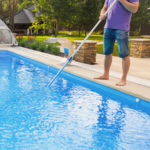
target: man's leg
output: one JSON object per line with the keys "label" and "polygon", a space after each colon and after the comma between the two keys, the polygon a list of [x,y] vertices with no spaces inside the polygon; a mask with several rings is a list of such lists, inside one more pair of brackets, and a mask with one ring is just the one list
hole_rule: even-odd
{"label": "man's leg", "polygon": [[129,69],[130,65],[130,60],[129,56],[122,58],[122,64],[123,74],[121,79],[120,82],[119,82],[115,85],[120,86],[124,86],[126,84],[126,80]]}
{"label": "man's leg", "polygon": [[112,54],[108,54],[110,55],[105,55],[104,62],[104,74],[101,76],[93,78],[95,79],[99,79],[108,80],[109,78],[109,73],[110,67],[112,63]]}
{"label": "man's leg", "polygon": [[106,29],[108,28],[104,29],[104,35],[103,42],[104,40],[103,48],[105,56],[104,61],[104,74],[101,76],[93,78],[95,79],[99,79],[108,80],[109,78],[109,72],[112,61],[112,55],[115,41],[115,37],[113,35],[113,31],[115,30],[111,29]]}
{"label": "man's leg", "polygon": [[122,59],[122,68],[123,72],[121,80],[115,85],[120,86],[124,86],[126,84],[126,80],[130,65],[129,50],[128,43],[129,35],[128,31],[120,30],[116,30],[115,35],[115,36],[117,40],[119,53],[119,57],[123,58]]}

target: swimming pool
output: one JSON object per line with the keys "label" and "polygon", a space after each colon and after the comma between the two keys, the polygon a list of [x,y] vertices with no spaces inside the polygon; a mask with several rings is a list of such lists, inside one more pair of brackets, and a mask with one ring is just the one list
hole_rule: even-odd
{"label": "swimming pool", "polygon": [[132,96],[98,84],[65,72],[62,72],[50,88],[46,87],[58,70],[58,69],[49,66],[32,60],[8,51],[0,51],[0,96],[0,149],[31,150],[38,150],[79,149],[88,149],[97,150],[101,149],[106,150],[108,149],[113,150],[123,150],[121,149],[137,150],[141,149],[146,150],[150,149],[150,103],[142,100],[138,103],[136,101],[136,97]]}

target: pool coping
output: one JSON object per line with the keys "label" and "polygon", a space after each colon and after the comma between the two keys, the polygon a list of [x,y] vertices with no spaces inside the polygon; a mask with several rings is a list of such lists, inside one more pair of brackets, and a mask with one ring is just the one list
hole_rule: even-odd
{"label": "pool coping", "polygon": [[[122,92],[139,98],[150,102],[150,88],[145,86],[134,83],[128,81],[126,86],[120,87],[116,86],[115,83],[119,82],[118,78],[112,77],[110,77],[110,80],[94,80],[93,78],[94,76],[98,76],[100,73],[95,71],[91,69],[90,71],[89,69],[82,67],[79,62],[76,66],[73,62],[73,65],[69,66],[68,66],[63,70],[65,71],[94,82],[111,88]],[[0,47],[0,50],[7,50],[14,53],[21,55],[26,57],[37,61],[51,66],[56,68],[61,69],[63,65],[60,65],[61,61],[62,61],[62,57],[56,56],[50,54],[44,53],[37,51],[31,50],[26,48],[18,47]]]}

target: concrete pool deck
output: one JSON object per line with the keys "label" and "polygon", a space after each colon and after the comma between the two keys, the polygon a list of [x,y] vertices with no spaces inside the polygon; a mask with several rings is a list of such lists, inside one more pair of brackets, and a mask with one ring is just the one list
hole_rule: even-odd
{"label": "concrete pool deck", "polygon": [[[93,65],[86,64],[74,61],[72,61],[72,64],[68,66],[64,69],[65,71],[76,75],[87,79],[95,82],[112,88],[134,96],[148,101],[150,102],[150,58],[131,58],[131,65],[129,73],[127,80],[127,85],[121,87],[115,85],[120,79],[122,73],[121,60],[121,59],[117,57],[113,57],[113,62],[111,68],[110,75],[110,79],[108,80],[94,80],[93,77],[95,77],[100,76],[103,72],[103,65],[104,55],[98,54],[97,53],[96,59],[96,63]],[[46,64],[60,69],[62,68],[62,65],[60,65],[61,60],[62,62],[62,57],[56,56],[41,52],[32,50],[26,48],[18,47],[10,47],[2,46],[1,45],[0,50],[8,50],[15,53]]]}

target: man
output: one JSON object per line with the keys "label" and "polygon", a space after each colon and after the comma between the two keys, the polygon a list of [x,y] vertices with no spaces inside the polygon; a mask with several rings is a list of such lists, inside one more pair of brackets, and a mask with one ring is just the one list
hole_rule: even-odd
{"label": "man", "polygon": [[[105,56],[104,63],[104,74],[101,76],[94,78],[95,79],[101,79],[108,80],[109,78],[109,72],[112,61],[112,56],[115,40],[117,40],[118,47],[119,51],[119,57],[123,58],[122,59],[122,66],[123,72],[122,77],[119,83],[115,84],[118,86],[124,86],[126,83],[126,79],[129,69],[130,66],[129,49],[128,45],[129,33],[130,20],[131,20],[132,13],[136,13],[138,9],[139,5],[139,0],[118,0],[111,9],[108,13],[104,31],[104,52]],[[115,0],[106,0],[104,6],[101,11],[100,16],[99,18],[103,20],[104,19],[107,17],[104,15],[103,15],[114,1]]]}

